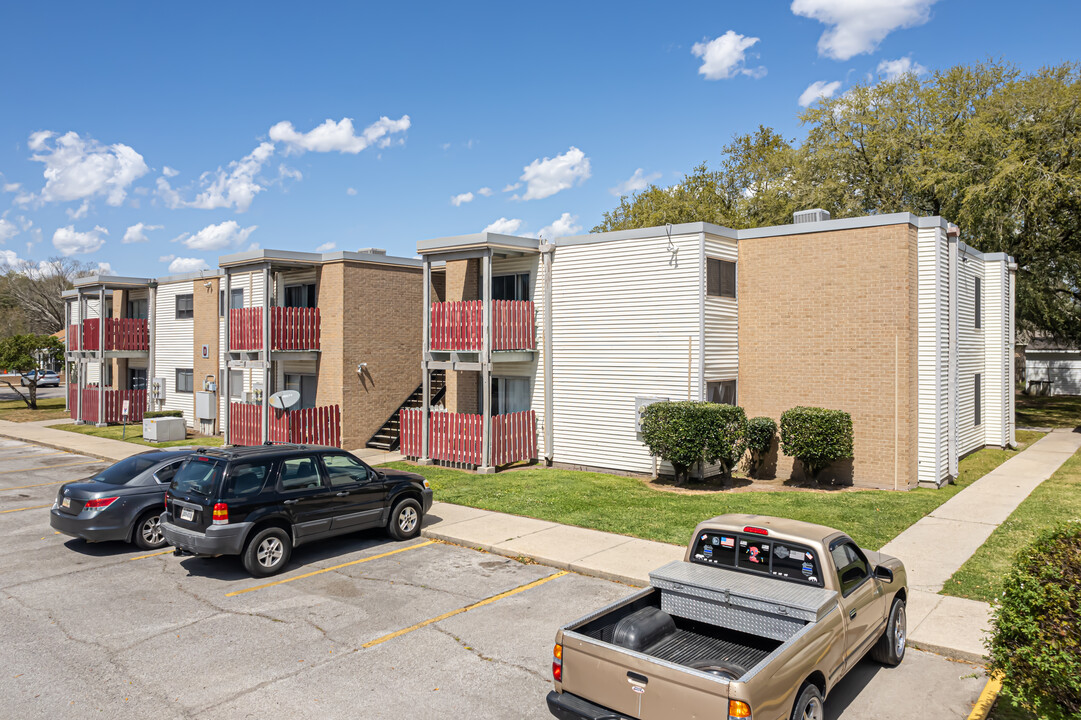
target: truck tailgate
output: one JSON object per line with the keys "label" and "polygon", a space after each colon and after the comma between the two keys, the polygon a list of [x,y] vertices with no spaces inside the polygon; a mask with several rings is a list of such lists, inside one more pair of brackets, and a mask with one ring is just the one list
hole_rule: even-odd
{"label": "truck tailgate", "polygon": [[666,720],[673,717],[711,719],[727,716],[728,681],[628,650],[599,642],[573,631],[563,631],[563,651],[562,690],[584,697],[595,703],[633,718],[644,720]]}

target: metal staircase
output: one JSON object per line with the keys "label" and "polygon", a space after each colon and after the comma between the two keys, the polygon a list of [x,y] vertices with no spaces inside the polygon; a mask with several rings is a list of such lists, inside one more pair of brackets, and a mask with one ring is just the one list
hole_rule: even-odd
{"label": "metal staircase", "polygon": [[[421,408],[423,404],[423,385],[416,388],[406,400],[377,431],[367,443],[365,447],[389,451],[397,450],[400,444],[400,410],[404,408]],[[446,388],[446,378],[444,370],[433,370],[431,374],[431,405],[436,406],[443,400]]]}

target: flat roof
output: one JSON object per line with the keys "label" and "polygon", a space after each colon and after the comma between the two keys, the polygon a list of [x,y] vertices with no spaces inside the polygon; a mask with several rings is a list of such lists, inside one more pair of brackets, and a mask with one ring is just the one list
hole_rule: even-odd
{"label": "flat roof", "polygon": [[397,256],[391,256],[381,253],[346,251],[336,251],[325,253],[317,253],[293,251],[259,249],[226,255],[219,258],[219,264],[222,268],[269,262],[304,265],[315,265],[339,261],[350,261],[420,268],[423,262],[418,258],[409,258]]}
{"label": "flat roof", "polygon": [[419,253],[426,254],[473,249],[489,248],[539,252],[540,240],[535,238],[494,233],[485,231],[480,233],[438,238],[418,242],[417,247]]}
{"label": "flat roof", "polygon": [[154,281],[149,278],[145,278],[95,274],[78,278],[73,281],[76,288],[104,286],[108,289],[113,288],[121,289],[131,287],[147,287]]}

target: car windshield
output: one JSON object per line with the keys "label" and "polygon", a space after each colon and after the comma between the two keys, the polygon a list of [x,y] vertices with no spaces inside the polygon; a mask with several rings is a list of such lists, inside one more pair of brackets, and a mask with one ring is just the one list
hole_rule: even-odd
{"label": "car windshield", "polygon": [[195,494],[209,496],[215,491],[222,474],[223,462],[204,456],[194,456],[184,463],[175,476],[171,484],[171,489],[175,492]]}
{"label": "car windshield", "polygon": [[88,481],[105,483],[113,485],[124,485],[137,476],[160,462],[162,458],[136,455],[114,464]]}

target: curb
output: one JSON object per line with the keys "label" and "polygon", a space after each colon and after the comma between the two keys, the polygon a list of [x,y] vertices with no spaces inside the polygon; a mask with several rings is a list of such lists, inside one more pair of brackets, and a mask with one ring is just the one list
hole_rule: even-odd
{"label": "curb", "polygon": [[84,450],[76,450],[71,447],[56,443],[34,439],[32,440],[16,435],[8,434],[0,429],[0,438],[14,440],[74,454],[96,458],[111,463],[119,462],[116,458]]}
{"label": "curb", "polygon": [[967,720],[986,720],[997,699],[1002,687],[1001,680],[996,677],[992,676],[988,680]]}
{"label": "curb", "polygon": [[951,660],[961,661],[983,666],[988,662],[988,658],[984,655],[969,652],[920,640],[909,639],[906,643],[906,646],[919,650],[933,653]]}

